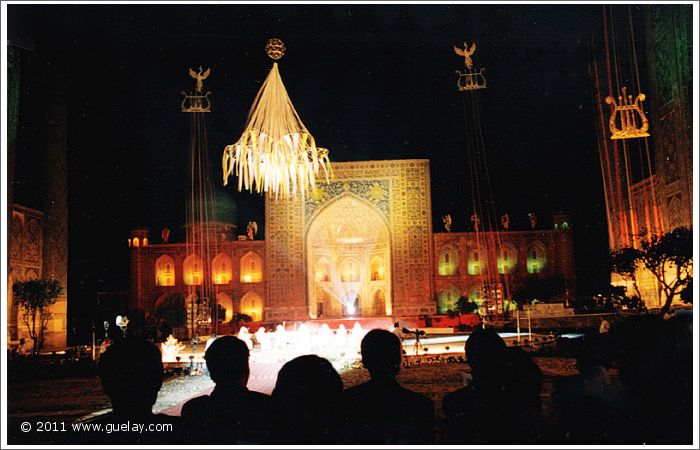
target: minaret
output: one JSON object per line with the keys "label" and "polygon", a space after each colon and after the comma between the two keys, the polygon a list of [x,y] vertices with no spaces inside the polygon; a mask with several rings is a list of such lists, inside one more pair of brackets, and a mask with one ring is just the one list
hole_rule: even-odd
{"label": "minaret", "polygon": [[146,227],[139,227],[129,231],[128,247],[131,248],[130,255],[130,285],[129,310],[144,309],[144,297],[146,290],[147,277],[150,272],[145,268],[146,258],[144,258],[143,249],[149,245],[149,229]]}
{"label": "minaret", "polygon": [[54,68],[54,79],[55,94],[51,100],[47,113],[48,118],[47,131],[45,177],[46,184],[43,198],[44,222],[43,262],[42,277],[58,279],[64,287],[64,293],[51,308],[52,317],[48,325],[45,336],[46,341],[45,345],[49,348],[58,348],[65,347],[67,334],[68,262],[68,222],[67,141],[65,91],[66,80],[62,75],[57,75]]}
{"label": "minaret", "polygon": [[575,296],[576,290],[576,278],[575,271],[572,226],[569,216],[562,212],[555,212],[552,216],[554,227],[555,254],[552,255],[555,260],[561,274],[565,281],[566,295],[567,307]]}
{"label": "minaret", "polygon": [[19,118],[19,107],[21,79],[21,62],[19,50],[12,46],[7,47],[8,72],[7,103],[7,144],[8,148],[7,157],[7,175],[8,179],[7,186],[7,217],[11,219],[13,205],[14,179],[15,143],[17,134]]}
{"label": "minaret", "polygon": [[[15,145],[18,127],[21,78],[20,51],[13,46],[7,45],[7,61],[8,67],[7,80],[7,181],[6,185],[7,193],[7,204],[6,215],[8,228],[10,227],[13,215],[14,201],[14,187]],[[6,312],[8,332],[8,340],[18,340],[18,308],[11,298],[11,293],[13,280],[11,275],[12,269],[10,253],[8,250],[6,265],[8,269],[7,288],[7,296],[8,302]],[[8,234],[8,247],[12,244]]]}

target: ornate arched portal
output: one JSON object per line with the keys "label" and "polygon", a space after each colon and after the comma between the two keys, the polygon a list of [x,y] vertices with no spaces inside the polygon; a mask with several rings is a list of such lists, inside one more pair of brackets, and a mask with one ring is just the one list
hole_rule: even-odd
{"label": "ornate arched portal", "polygon": [[[309,314],[312,318],[323,317],[371,317],[391,315],[391,244],[389,227],[382,215],[369,204],[351,194],[347,194],[331,202],[312,219],[306,237],[306,254],[308,281]],[[374,294],[379,290],[383,293],[379,298]]]}

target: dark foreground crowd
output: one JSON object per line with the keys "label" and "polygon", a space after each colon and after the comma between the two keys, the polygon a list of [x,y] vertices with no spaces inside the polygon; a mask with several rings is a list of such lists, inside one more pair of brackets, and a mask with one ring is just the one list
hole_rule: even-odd
{"label": "dark foreground crowd", "polygon": [[[118,444],[318,444],[460,444],[465,445],[514,444],[692,444],[692,319],[687,315],[665,320],[650,315],[616,323],[609,334],[588,337],[578,360],[579,375],[557,380],[553,395],[556,421],[543,424],[541,399],[542,373],[527,353],[517,348],[508,348],[494,329],[477,329],[467,341],[465,350],[472,378],[469,385],[447,395],[443,401],[444,418],[436,420],[433,400],[404,388],[396,380],[403,359],[399,338],[386,330],[370,330],[361,343],[362,362],[372,376],[369,382],[344,390],[341,378],[328,360],[314,355],[300,356],[281,367],[272,396],[248,390],[249,352],[245,343],[233,336],[218,337],[204,354],[209,374],[216,385],[212,393],[189,400],[182,408],[181,418],[151,413],[162,383],[163,368],[158,347],[132,337],[111,345],[101,358],[100,372],[103,388],[111,400],[113,412],[96,418],[92,423],[111,424],[130,423],[173,424],[170,432],[120,432],[111,434],[88,432],[71,436],[71,443]],[[609,376],[612,363],[619,369],[619,377]]]}

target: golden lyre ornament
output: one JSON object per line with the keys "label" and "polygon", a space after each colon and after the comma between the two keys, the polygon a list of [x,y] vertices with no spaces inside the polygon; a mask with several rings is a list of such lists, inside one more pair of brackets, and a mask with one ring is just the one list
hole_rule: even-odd
{"label": "golden lyre ornament", "polygon": [[[642,102],[646,99],[645,94],[641,93],[633,100],[632,95],[627,95],[627,88],[623,87],[621,96],[618,96],[618,102],[611,96],[606,97],[605,102],[614,106],[609,121],[610,130],[612,134],[610,139],[625,139],[645,137],[650,136],[648,132],[649,124],[643,109]],[[617,126],[617,118],[618,114],[620,119],[620,127]],[[637,119],[637,114],[639,117],[639,122]]]}
{"label": "golden lyre ornament", "polygon": [[211,104],[209,99],[210,91],[207,91],[205,95],[202,95],[203,89],[203,82],[211,73],[209,68],[204,72],[202,66],[199,66],[197,73],[191,67],[189,70],[189,75],[196,80],[195,90],[196,94],[192,94],[188,95],[186,92],[182,91],[183,98],[181,105],[181,111],[190,113],[193,112],[210,112]]}
{"label": "golden lyre ornament", "polygon": [[[304,199],[308,191],[313,191],[321,168],[327,182],[331,171],[328,149],[316,146],[315,140],[302,122],[289,97],[280,75],[276,61],[252,104],[243,134],[236,143],[225,147],[222,161],[224,186],[234,170],[238,179],[238,190],[254,190],[260,194],[265,192],[269,195],[289,197],[295,196],[299,191]],[[272,39],[267,43],[266,50],[271,59],[280,59],[284,53],[284,43],[278,39]]]}
{"label": "golden lyre ornament", "polygon": [[476,50],[476,43],[474,43],[470,46],[468,46],[467,42],[464,42],[464,50],[456,46],[453,46],[454,52],[458,55],[464,57],[464,62],[465,68],[464,72],[458,71],[454,72],[459,75],[457,82],[458,91],[469,91],[487,88],[487,85],[484,73],[485,68],[480,69],[478,72],[473,69],[473,63],[472,56]]}

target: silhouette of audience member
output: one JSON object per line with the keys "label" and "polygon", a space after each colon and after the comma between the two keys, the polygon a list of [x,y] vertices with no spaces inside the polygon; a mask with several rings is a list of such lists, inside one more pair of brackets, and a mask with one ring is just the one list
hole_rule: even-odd
{"label": "silhouette of audience member", "polygon": [[346,415],[344,440],[354,444],[432,444],[434,431],[434,402],[427,397],[401,387],[395,379],[400,370],[402,355],[402,349],[398,337],[386,330],[376,329],[370,331],[361,341],[361,352],[363,365],[370,371],[371,380],[365,383],[348,389],[344,392]]}
{"label": "silhouette of audience member", "polygon": [[445,441],[450,444],[529,444],[537,442],[540,436],[541,401],[539,396],[542,382],[541,371],[528,355],[519,348],[508,349],[502,338],[492,328],[479,328],[472,333],[466,343],[465,348],[467,360],[471,368],[472,378],[470,385],[446,395],[443,400],[443,412],[446,418],[445,425]]}
{"label": "silhouette of audience member", "polygon": [[244,342],[233,336],[224,336],[216,339],[205,352],[205,359],[210,376],[216,385],[211,394],[194,398],[183,405],[181,416],[187,433],[186,440],[191,443],[212,444],[263,444],[269,442],[271,421],[271,400],[268,395],[248,390],[246,386],[249,378],[249,350]]}
{"label": "silhouette of audience member", "polygon": [[541,438],[542,428],[542,410],[541,393],[543,377],[540,369],[529,354],[521,348],[507,348],[506,355],[506,390],[512,398],[511,403],[517,406],[518,410],[512,412],[518,422],[520,437],[517,441],[536,442]]}
{"label": "silhouette of audience member", "polygon": [[[162,384],[163,368],[160,351],[156,346],[140,338],[128,337],[111,344],[100,357],[99,366],[99,374],[103,390],[110,399],[112,412],[99,416],[95,419],[83,423],[87,424],[101,424],[103,432],[85,431],[78,436],[66,436],[74,444],[100,444],[113,445],[138,444],[145,445],[178,443],[181,424],[179,418],[160,414],[153,414],[152,409]],[[150,430],[146,428],[140,432],[133,427],[140,424],[146,427],[153,425]],[[118,431],[108,432],[118,426]],[[122,429],[125,425],[129,425],[127,430]]]}
{"label": "silhouette of audience member", "polygon": [[172,326],[164,319],[160,319],[159,325],[158,328],[159,338],[160,342],[165,342],[172,333],[173,331]]}
{"label": "silhouette of audience member", "polygon": [[620,370],[620,378],[626,390],[630,411],[628,415],[627,443],[632,444],[671,445],[689,444],[693,442],[692,329],[692,315],[686,314],[664,320],[658,315],[635,316],[627,318],[616,333],[616,348],[619,352],[618,359]]}
{"label": "silhouette of audience member", "polygon": [[584,338],[584,343],[577,360],[578,375],[556,380],[552,397],[557,419],[550,440],[559,444],[624,444],[626,437],[623,431],[626,427],[627,416],[622,386],[610,376],[611,361],[608,354],[607,343],[607,336],[591,334]]}
{"label": "silhouette of audience member", "polygon": [[340,376],[328,360],[314,355],[304,355],[285,363],[278,374],[276,385],[272,394],[273,407],[275,414],[273,435],[275,444],[305,444],[312,445],[336,443],[339,423],[341,418],[343,385]]}

